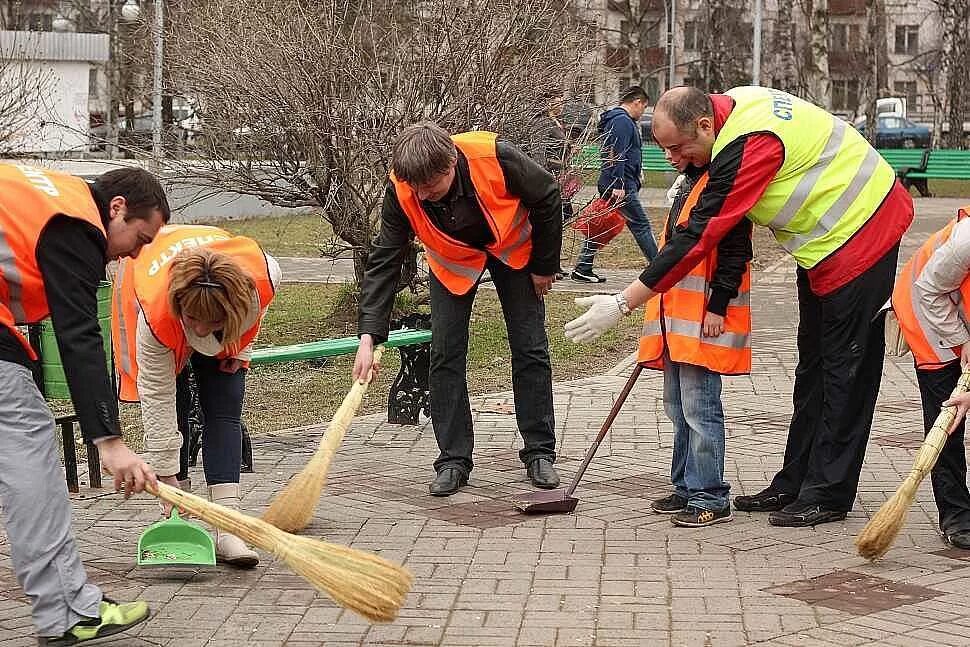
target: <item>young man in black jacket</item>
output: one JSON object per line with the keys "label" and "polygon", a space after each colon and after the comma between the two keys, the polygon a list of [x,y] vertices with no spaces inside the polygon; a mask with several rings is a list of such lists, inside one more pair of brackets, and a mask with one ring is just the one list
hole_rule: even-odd
{"label": "young man in black jacket", "polygon": [[16,327],[51,317],[70,392],[85,442],[97,444],[103,465],[114,477],[116,491],[124,486],[126,496],[156,482],[151,468],[125,445],[119,429],[117,401],[110,382],[98,318],[97,291],[109,260],[137,254],[169,217],[169,208],[159,181],[142,169],[128,168],[107,172],[89,186],[82,179],[24,165],[0,165],[0,495],[13,564],[20,584],[33,602],[33,617],[40,645],[73,644],[115,633],[149,617],[145,601],[120,604],[103,597],[99,588],[87,579],[71,530],[71,509],[57,454],[54,419],[30,371],[37,357]]}
{"label": "young man in black jacket", "polygon": [[431,371],[431,418],[441,454],[434,464],[437,476],[428,489],[433,496],[449,496],[466,484],[472,467],[473,432],[466,377],[469,321],[479,279],[487,267],[503,307],[512,358],[512,377],[517,424],[525,445],[519,454],[534,485],[552,489],[560,483],[555,468],[555,434],[551,373],[543,298],[554,282],[560,256],[562,224],[559,188],[554,177],[514,146],[491,133],[473,132],[452,136],[435,124],[428,122],[406,128],[395,144],[392,163],[393,172],[385,194],[380,231],[369,259],[361,290],[358,329],[361,339],[353,371],[354,378],[365,376],[373,363],[373,346],[387,339],[388,322],[405,255],[416,235],[424,244],[430,272],[432,332]]}

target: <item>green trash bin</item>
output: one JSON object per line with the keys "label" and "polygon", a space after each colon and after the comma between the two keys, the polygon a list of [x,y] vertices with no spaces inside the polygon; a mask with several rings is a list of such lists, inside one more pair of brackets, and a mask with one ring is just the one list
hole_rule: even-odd
{"label": "green trash bin", "polygon": [[[71,398],[60,356],[52,324],[49,318],[40,323],[40,353],[44,383],[44,396],[49,399],[63,399],[67,400]],[[113,370],[111,363],[111,298],[112,294],[111,283],[105,281],[100,284],[98,291],[98,315],[109,373]]]}

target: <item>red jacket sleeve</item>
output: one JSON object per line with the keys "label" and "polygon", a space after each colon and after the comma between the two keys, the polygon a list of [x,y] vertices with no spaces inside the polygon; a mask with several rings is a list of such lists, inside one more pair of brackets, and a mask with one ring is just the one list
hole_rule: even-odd
{"label": "red jacket sleeve", "polygon": [[784,149],[779,139],[771,134],[756,133],[737,139],[724,148],[710,164],[708,183],[693,209],[685,226],[679,226],[640,277],[640,281],[655,292],[665,292],[678,282],[711,252],[760,199],[769,183],[780,168],[784,158]]}

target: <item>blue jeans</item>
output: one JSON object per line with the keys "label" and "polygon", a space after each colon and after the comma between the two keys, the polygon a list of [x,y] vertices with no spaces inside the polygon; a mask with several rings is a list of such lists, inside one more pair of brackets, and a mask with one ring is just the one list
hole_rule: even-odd
{"label": "blue jeans", "polygon": [[[638,198],[638,194],[633,191],[627,191],[624,198],[624,203],[619,210],[637,243],[648,262],[653,260],[659,251],[653,235],[650,223]],[[595,254],[605,245],[592,239],[587,238],[583,243],[577,260],[575,269],[580,272],[587,272],[592,271]]]}
{"label": "blue jeans", "polygon": [[[190,359],[191,369],[195,375],[203,420],[202,445],[202,458],[206,482],[209,486],[226,483],[239,483],[242,451],[241,417],[247,369],[243,368],[234,373],[225,373],[218,368],[221,360],[194,352]],[[189,428],[188,419],[189,408],[191,404],[186,374],[184,370],[177,378],[177,408],[179,429],[183,436],[180,458],[179,480],[188,477]]]}
{"label": "blue jeans", "polygon": [[703,367],[674,362],[664,355],[664,409],[674,426],[674,439],[671,478],[676,494],[689,500],[689,505],[706,510],[719,510],[729,505],[730,485],[724,481],[725,437],[724,419],[721,398],[721,376]]}

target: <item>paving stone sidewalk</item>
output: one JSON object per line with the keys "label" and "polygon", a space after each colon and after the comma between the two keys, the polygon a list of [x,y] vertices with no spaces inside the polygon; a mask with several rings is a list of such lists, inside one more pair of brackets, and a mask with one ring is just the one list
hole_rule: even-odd
{"label": "paving stone sidewalk", "polygon": [[[846,521],[807,529],[770,528],[764,515],[737,513],[733,522],[698,530],[674,528],[665,516],[650,514],[649,500],[667,492],[672,430],[663,413],[660,375],[645,371],[577,492],[581,500],[575,514],[534,518],[517,515],[508,503],[513,494],[530,489],[516,452],[518,445],[509,392],[475,398],[476,464],[469,487],[454,497],[439,500],[426,495],[436,446],[430,424],[394,427],[377,415],[358,418],[347,436],[308,534],[372,551],[409,566],[417,579],[397,622],[374,626],[341,609],[269,557],[252,572],[226,568],[151,570],[134,567],[137,535],[158,517],[158,506],[147,496],[123,501],[116,495],[86,488],[74,499],[75,527],[90,576],[115,598],[146,597],[156,615],[131,635],[102,643],[119,646],[447,646],[781,646],[970,645],[970,553],[946,548],[935,529],[936,513],[928,483],[921,488],[907,526],[885,560],[871,565],[855,555],[851,540],[909,470],[922,434],[918,392],[909,359],[888,360],[857,503]],[[735,495],[760,490],[781,463],[788,423],[795,356],[794,266],[786,261],[757,274],[753,291],[755,367],[752,376],[725,379],[724,395],[728,429],[727,474]],[[565,478],[572,475],[628,374],[628,363],[607,374],[554,385],[561,468]],[[243,475],[244,509],[256,515],[312,454],[322,429],[311,426],[255,439],[256,473]],[[33,645],[28,605],[13,576],[5,538],[0,536],[0,645]],[[918,219],[905,243],[902,258],[954,214],[958,201],[918,200]]]}

